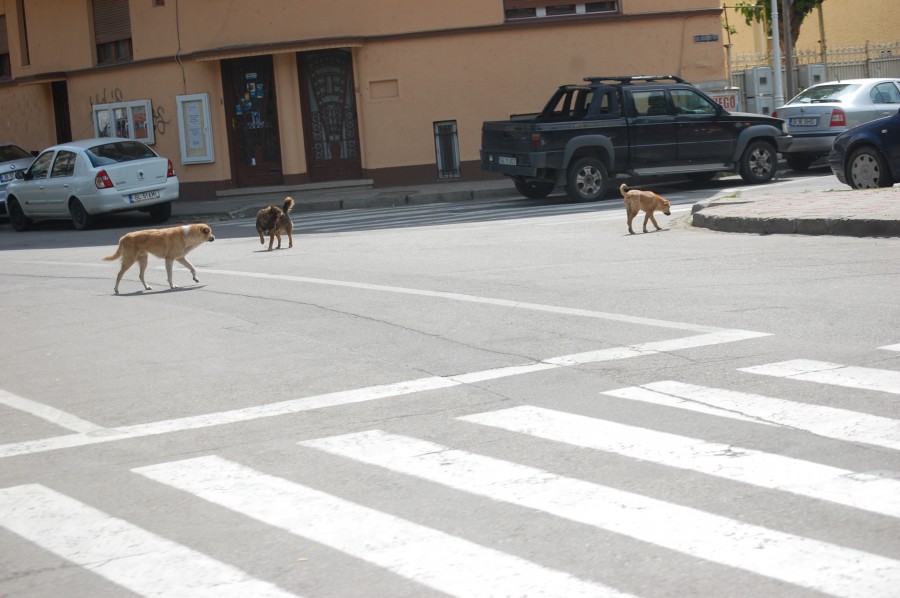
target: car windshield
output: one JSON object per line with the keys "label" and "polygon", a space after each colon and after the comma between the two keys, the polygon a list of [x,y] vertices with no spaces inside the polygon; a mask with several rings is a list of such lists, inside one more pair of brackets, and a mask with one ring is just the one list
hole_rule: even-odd
{"label": "car windshield", "polygon": [[156,154],[147,146],[140,142],[134,141],[122,141],[106,143],[89,148],[85,151],[92,165],[95,167],[117,163],[156,157]]}
{"label": "car windshield", "polygon": [[32,158],[33,156],[21,148],[15,145],[2,145],[0,148],[0,162],[16,160],[27,158]]}
{"label": "car windshield", "polygon": [[842,98],[850,94],[861,86],[857,84],[834,83],[836,84],[819,85],[809,88],[799,94],[792,99],[787,103],[810,103],[833,102],[841,102]]}

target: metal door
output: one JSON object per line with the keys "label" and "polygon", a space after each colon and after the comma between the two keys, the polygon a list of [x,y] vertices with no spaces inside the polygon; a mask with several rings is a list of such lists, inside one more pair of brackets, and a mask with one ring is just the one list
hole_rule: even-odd
{"label": "metal door", "polygon": [[308,172],[311,181],[316,182],[355,179],[362,178],[362,173],[351,50],[346,49],[298,53],[297,58]]}

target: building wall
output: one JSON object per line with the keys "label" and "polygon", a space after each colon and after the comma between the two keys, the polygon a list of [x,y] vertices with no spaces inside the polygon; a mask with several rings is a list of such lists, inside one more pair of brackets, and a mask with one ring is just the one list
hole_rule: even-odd
{"label": "building wall", "polygon": [[[875,43],[895,42],[900,40],[900,34],[897,27],[887,26],[898,21],[896,0],[826,0],[821,4],[824,26],[825,40],[829,48],[864,46],[866,42]],[[764,26],[760,23],[745,24],[744,19],[734,8],[727,9],[729,25],[736,29],[737,33],[731,35],[732,55],[766,53],[770,41],[766,37]],[[819,23],[818,8],[807,15],[803,22],[795,49],[799,51],[807,50],[816,51],[820,50],[819,42],[822,38]],[[782,34],[783,28],[778,33]]]}
{"label": "building wall", "polygon": [[[228,135],[232,115],[226,114],[220,59],[245,55],[271,54],[273,58],[284,181],[290,185],[308,181],[296,52],[321,47],[352,46],[363,173],[378,185],[437,181],[433,126],[436,121],[456,120],[464,177],[481,177],[478,161],[481,121],[539,110],[558,84],[580,82],[585,75],[674,74],[708,87],[722,87],[726,77],[722,42],[707,42],[711,34],[721,34],[720,8],[713,0],[672,0],[662,14],[655,0],[621,0],[622,14],[608,17],[563,19],[504,24],[503,0],[385,0],[363,3],[352,0],[305,0],[235,3],[228,0],[166,0],[162,8],[143,0],[130,1],[134,62],[100,69],[95,64],[90,0],[27,0],[30,64],[22,66],[16,31],[9,25],[13,81],[0,83],[1,135],[34,150],[56,143],[49,81],[61,77],[67,82],[73,138],[92,137],[91,107],[96,103],[151,99],[156,151],[175,162],[185,199],[207,199],[234,185],[229,158]],[[181,165],[176,95],[209,93],[215,163]],[[15,0],[0,0],[0,13],[7,15],[7,24],[17,23]]]}

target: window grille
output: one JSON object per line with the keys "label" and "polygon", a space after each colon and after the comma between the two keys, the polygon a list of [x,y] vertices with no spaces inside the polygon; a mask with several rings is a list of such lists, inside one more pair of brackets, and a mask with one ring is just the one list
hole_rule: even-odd
{"label": "window grille", "polygon": [[457,178],[461,176],[461,171],[459,155],[458,130],[456,121],[443,121],[434,123],[435,144],[438,175],[440,179]]}

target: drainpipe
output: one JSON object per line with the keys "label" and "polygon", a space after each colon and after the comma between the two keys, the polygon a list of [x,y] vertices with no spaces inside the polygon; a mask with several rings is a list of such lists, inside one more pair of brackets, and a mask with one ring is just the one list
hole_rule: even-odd
{"label": "drainpipe", "polygon": [[779,108],[784,105],[784,98],[781,73],[781,54],[779,38],[779,26],[778,1],[776,0],[771,2],[771,28],[773,44],[773,73],[774,95],[773,99],[775,109]]}

